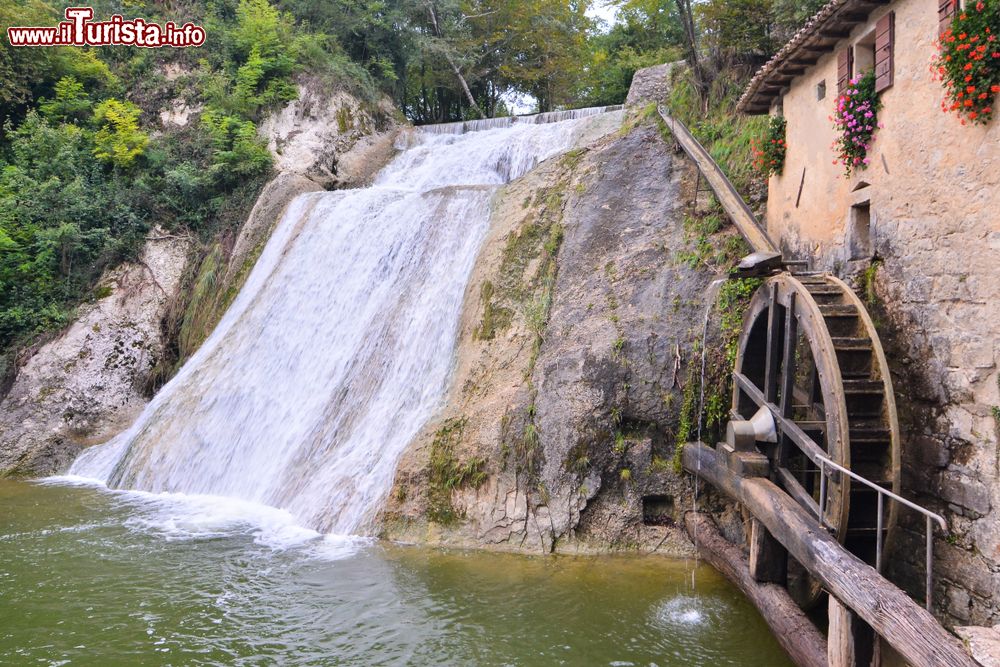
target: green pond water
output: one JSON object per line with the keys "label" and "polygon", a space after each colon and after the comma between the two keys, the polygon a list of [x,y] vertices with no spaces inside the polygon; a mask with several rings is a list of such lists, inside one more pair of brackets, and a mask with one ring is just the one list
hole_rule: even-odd
{"label": "green pond water", "polygon": [[0,481],[0,665],[21,665],[706,665],[782,666],[790,664],[758,614],[742,596],[709,567],[657,557],[531,557],[436,550],[317,535],[294,526],[283,513],[223,499],[110,492],[93,486]]}

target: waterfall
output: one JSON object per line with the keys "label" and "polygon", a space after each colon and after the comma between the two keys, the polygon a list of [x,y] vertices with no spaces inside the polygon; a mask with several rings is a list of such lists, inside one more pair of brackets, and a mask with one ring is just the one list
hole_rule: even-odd
{"label": "waterfall", "polygon": [[512,127],[516,124],[545,124],[570,120],[577,120],[600,114],[623,109],[621,104],[612,106],[592,107],[519,116],[508,116],[422,126],[421,131],[437,134],[460,134]]}
{"label": "waterfall", "polygon": [[328,533],[366,533],[391,485],[398,459],[411,440],[441,404],[449,383],[465,288],[489,224],[490,199],[498,187],[530,170],[541,160],[571,148],[588,123],[580,118],[511,123],[508,128],[467,134],[421,130],[412,132],[406,148],[379,174],[371,188],[301,195],[288,207],[238,296],[210,337],[150,403],[129,429],[107,443],[85,450],[69,473],[99,479],[114,488],[227,496],[288,510],[300,524]]}

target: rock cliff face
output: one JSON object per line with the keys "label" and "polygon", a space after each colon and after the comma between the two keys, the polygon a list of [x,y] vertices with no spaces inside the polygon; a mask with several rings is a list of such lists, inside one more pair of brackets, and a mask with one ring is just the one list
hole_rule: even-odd
{"label": "rock cliff face", "polygon": [[[677,438],[690,429],[701,361],[700,346],[713,272],[685,254],[692,242],[687,216],[694,212],[694,173],[650,118],[544,164],[504,189],[497,198],[490,233],[467,291],[453,388],[439,419],[428,425],[404,458],[385,517],[385,534],[396,539],[546,552],[614,547],[655,549],[674,554],[688,553],[688,544],[675,523],[692,501],[690,481],[675,473],[671,463]],[[723,230],[704,242],[725,246],[733,233]],[[708,344],[718,348],[718,335],[713,325]]]}
{"label": "rock cliff face", "polygon": [[33,474],[66,468],[83,446],[105,440],[127,426],[145,404],[144,383],[164,351],[165,342],[160,334],[160,324],[175,293],[179,289],[191,244],[188,239],[173,237],[156,228],[149,236],[138,262],[125,263],[103,277],[99,290],[108,296],[82,308],[79,318],[59,337],[40,348],[21,369],[0,407],[0,471],[10,474]]}
{"label": "rock cliff face", "polygon": [[[261,192],[247,220],[236,232],[223,233],[205,245],[187,236],[155,230],[150,234],[138,262],[121,265],[102,278],[100,291],[106,296],[82,308],[78,319],[60,335],[27,354],[6,394],[0,394],[0,475],[45,475],[65,470],[83,447],[105,441],[126,428],[147,403],[150,392],[169,377],[209,334],[235,296],[285,207],[298,193],[362,184],[391,156],[393,141],[400,124],[389,105],[364,103],[342,92],[326,92],[306,84],[301,87],[300,98],[262,124],[261,131],[275,155],[276,175]],[[178,121],[170,116],[163,123]]]}

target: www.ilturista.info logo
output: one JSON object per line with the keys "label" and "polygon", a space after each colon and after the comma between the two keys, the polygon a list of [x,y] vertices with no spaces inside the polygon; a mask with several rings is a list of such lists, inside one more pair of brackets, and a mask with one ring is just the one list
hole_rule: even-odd
{"label": "www.ilturista.info logo", "polygon": [[118,45],[136,46],[149,48],[201,46],[205,41],[206,36],[204,28],[189,22],[179,27],[173,21],[161,25],[138,18],[126,20],[120,15],[113,15],[108,21],[92,22],[94,11],[88,7],[70,7],[65,10],[65,20],[53,27],[7,27],[7,35],[11,46],[95,46]]}

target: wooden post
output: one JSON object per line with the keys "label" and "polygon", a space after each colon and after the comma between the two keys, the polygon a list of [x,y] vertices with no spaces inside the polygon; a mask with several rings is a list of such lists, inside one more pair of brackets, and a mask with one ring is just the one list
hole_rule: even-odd
{"label": "wooden post", "polygon": [[832,595],[828,596],[828,659],[829,667],[879,667],[873,664],[875,637],[871,627],[866,624],[849,608]]}
{"label": "wooden post", "polygon": [[701,443],[687,443],[683,450],[683,466],[688,472],[697,470],[700,477],[745,506],[810,574],[828,591],[868,624],[912,665],[946,665],[950,667],[975,667],[975,663],[957,638],[944,629],[930,613],[890,582],[877,573],[875,569],[847,550],[819,525],[818,521],[771,481],[760,477],[742,478],[732,474],[718,458],[715,450]]}
{"label": "wooden post", "polygon": [[827,647],[826,640],[802,609],[794,602],[785,588],[781,585],[757,582],[750,576],[747,561],[741,550],[723,537],[709,515],[696,512],[687,512],[684,519],[687,531],[703,558],[741,590],[757,608],[773,632],[777,640],[795,664],[801,667],[827,667]]}
{"label": "wooden post", "polygon": [[787,551],[767,530],[757,519],[753,519],[751,526],[749,566],[751,576],[758,582],[767,583],[773,583],[785,586],[787,578]]}
{"label": "wooden post", "polygon": [[853,637],[853,620],[855,615],[834,596],[830,594],[828,608],[828,659],[829,667],[856,667]]}

